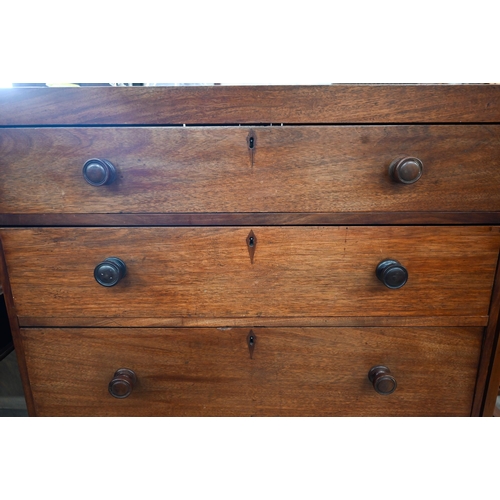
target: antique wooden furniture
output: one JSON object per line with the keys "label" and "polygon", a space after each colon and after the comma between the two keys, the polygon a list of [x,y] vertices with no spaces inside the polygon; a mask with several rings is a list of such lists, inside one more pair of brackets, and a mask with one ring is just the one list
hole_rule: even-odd
{"label": "antique wooden furniture", "polygon": [[30,415],[492,415],[500,376],[500,356],[498,352],[500,213],[500,85],[334,85],[313,87],[231,87],[6,89],[0,92],[0,232],[4,289]]}

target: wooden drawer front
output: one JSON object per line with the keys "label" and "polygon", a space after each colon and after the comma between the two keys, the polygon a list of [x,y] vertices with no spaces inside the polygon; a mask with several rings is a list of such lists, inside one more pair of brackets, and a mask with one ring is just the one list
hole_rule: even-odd
{"label": "wooden drawer front", "polygon": [[[255,346],[251,360],[247,343],[248,329],[120,329],[22,329],[30,382],[38,415],[350,415],[470,415],[482,334],[482,328],[253,328]],[[135,372],[137,380],[131,395],[124,399],[112,398],[107,389],[116,369],[129,368]],[[371,367],[382,364],[388,366],[398,385],[391,395],[377,395],[367,376]]]}
{"label": "wooden drawer front", "polygon": [[[392,126],[178,127],[0,129],[0,213],[123,213],[230,212],[365,212],[500,211],[498,156],[500,151],[500,127],[495,125],[427,126]],[[424,172],[420,180],[410,185],[399,184],[389,179],[388,170],[392,160],[402,156],[417,157],[424,163]],[[82,177],[82,166],[90,158],[105,158],[117,168],[117,179],[110,185],[92,187]],[[254,138],[253,150],[249,148],[249,136]]]}
{"label": "wooden drawer front", "polygon": [[[238,318],[364,316],[487,316],[500,242],[499,227],[254,227],[255,251],[252,265],[247,244],[250,228],[157,227],[153,228],[66,228],[2,229],[1,233],[14,299],[19,317],[65,317],[69,323],[49,323],[49,326],[82,326],[79,317],[101,319],[108,318],[178,318],[177,326],[181,318]],[[408,270],[408,282],[398,290],[387,289],[376,277],[375,268],[384,259],[396,259]],[[125,261],[126,276],[113,287],[103,287],[94,280],[94,268],[110,256]],[[47,325],[30,321],[29,326]]]}

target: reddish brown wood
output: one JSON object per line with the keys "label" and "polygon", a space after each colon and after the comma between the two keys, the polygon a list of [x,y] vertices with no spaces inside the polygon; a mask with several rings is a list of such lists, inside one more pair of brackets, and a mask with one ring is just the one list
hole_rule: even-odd
{"label": "reddish brown wood", "polygon": [[475,393],[471,416],[491,416],[495,402],[497,396],[493,393],[500,383],[500,373],[495,381],[497,374],[492,370],[494,361],[500,359],[499,355],[496,351],[498,343],[500,324],[500,265],[497,265],[489,312],[489,320],[484,332],[483,342],[478,370]]}
{"label": "reddish brown wood", "polygon": [[497,271],[494,290],[493,291],[489,318],[489,323],[486,329],[483,345],[484,354],[482,354],[478,380],[485,384],[479,387],[479,391],[483,388],[485,394],[481,411],[482,416],[491,416],[495,408],[496,399],[498,394],[498,388],[500,384],[500,264]]}
{"label": "reddish brown wood", "polygon": [[398,225],[420,225],[424,224],[437,225],[485,225],[500,224],[500,212],[476,212],[472,213],[456,212],[373,212],[329,213],[212,213],[198,214],[190,213],[156,214],[0,214],[0,227],[19,226],[103,226],[111,227],[130,226],[256,226],[268,225],[273,226],[291,225],[295,226],[308,225]]}
{"label": "reddish brown wood", "polygon": [[[31,413],[58,414],[119,414],[444,415],[492,415],[500,377],[500,277],[493,283],[499,244],[500,209],[498,155],[500,148],[500,85],[337,85],[305,87],[243,87],[140,89],[0,89],[0,226],[70,226],[65,228],[15,230],[0,229],[6,244],[7,264],[2,261],[11,322],[15,324],[21,369]],[[409,271],[409,281],[399,290],[385,290],[371,271],[370,280],[361,271],[385,259],[397,259]],[[138,384],[125,402],[112,398],[106,388],[117,368],[130,366],[139,363]],[[116,286],[105,289],[92,280],[93,267],[113,255],[127,262],[127,274]],[[93,188],[83,179],[82,164],[95,157],[116,163],[117,175],[113,183]],[[422,159],[423,175],[412,185],[391,181],[390,164],[402,156]],[[394,395],[375,395],[366,374],[375,364],[389,366],[399,384]],[[402,180],[419,174],[420,165],[403,164]],[[129,228],[125,226],[193,226],[184,228]],[[250,230],[258,240],[258,248],[250,247]],[[18,325],[49,328],[23,329],[23,342]],[[498,225],[492,229],[465,225]]]}
{"label": "reddish brown wood", "polygon": [[371,123],[500,122],[500,85],[329,85],[325,86],[241,86],[141,88],[36,88],[0,89],[0,125],[48,125],[99,124],[103,125],[126,124],[172,124],[299,123]]}
{"label": "reddish brown wood", "polygon": [[[253,328],[258,341],[251,360],[247,343],[248,329],[31,329],[22,329],[37,411],[41,415],[174,415],[179,416],[234,415],[325,416],[332,415],[412,416],[426,415],[467,416],[470,411],[481,342],[482,328],[291,328]],[[110,397],[107,384],[118,366],[125,366],[137,373],[137,383],[131,396],[121,400]],[[381,364],[389,366],[398,383],[396,392],[382,397],[374,391],[367,375],[370,368]]]}
{"label": "reddish brown wood", "polygon": [[[435,126],[253,127],[256,138],[252,167],[248,156],[247,127],[93,128],[70,128],[0,129],[0,213],[19,213],[264,213],[437,212],[500,212],[498,153],[500,149],[500,125],[460,126]],[[391,162],[402,153],[419,157],[426,164],[424,173],[416,184],[406,185],[390,180],[389,169]],[[111,185],[91,186],[83,178],[82,165],[94,156],[111,161],[117,170],[116,179]]]}
{"label": "reddish brown wood", "polygon": [[294,326],[298,325],[315,327],[326,326],[430,326],[438,327],[455,326],[486,326],[489,316],[457,316],[409,316],[405,317],[387,316],[363,316],[297,317],[267,317],[263,318],[249,317],[132,317],[101,317],[97,318],[76,316],[68,317],[19,317],[19,326],[26,327],[46,326],[51,327],[74,327],[78,326],[113,327],[174,327],[180,324],[184,327],[242,327],[265,326]]}
{"label": "reddish brown wood", "polygon": [[498,337],[498,328],[497,330],[497,340],[492,359],[492,364],[489,378],[488,383],[488,389],[486,393],[485,401],[483,411],[483,416],[491,416],[495,410],[495,406],[498,392],[498,387],[500,383],[500,343]]}
{"label": "reddish brown wood", "polygon": [[[83,309],[90,318],[179,317],[179,326],[184,318],[258,317],[395,316],[464,316],[482,316],[487,315],[500,243],[500,227],[408,227],[254,227],[259,240],[253,263],[249,259],[246,241],[248,228],[123,228],[110,231],[105,228],[78,228],[2,229],[1,233],[17,310],[20,316],[44,317],[49,310],[53,317],[79,317]],[[376,278],[375,269],[383,258],[397,259],[404,265],[410,276],[407,284],[399,290],[389,290]],[[116,287],[107,288],[97,285],[93,276],[95,266],[110,255],[124,261],[128,272]]]}
{"label": "reddish brown wood", "polygon": [[7,312],[18,363],[21,378],[29,416],[35,416],[36,414],[27,367],[25,356],[24,343],[21,335],[15,306],[12,295],[9,278],[8,269],[5,261],[2,243],[2,239],[0,234],[0,279],[4,294],[4,298],[7,308]]}

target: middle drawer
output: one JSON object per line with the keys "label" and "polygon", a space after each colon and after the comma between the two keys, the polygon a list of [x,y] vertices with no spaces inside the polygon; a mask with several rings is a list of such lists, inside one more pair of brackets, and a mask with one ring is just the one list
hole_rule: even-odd
{"label": "middle drawer", "polygon": [[[183,324],[191,318],[208,318],[218,325],[235,324],[226,319],[251,318],[248,324],[266,324],[265,318],[359,316],[395,317],[450,316],[482,317],[477,324],[485,325],[500,243],[500,228],[496,227],[328,227],[240,227],[62,228],[0,229],[15,304],[22,325],[57,324],[45,318],[66,318],[65,325],[101,324],[102,319],[131,319],[128,324],[146,325],[145,318],[173,318],[171,324]],[[111,257],[122,260],[126,267],[125,275],[114,286],[106,287],[97,283],[94,274],[97,267]],[[400,263],[395,273],[407,271],[407,282],[399,289],[389,289],[376,274],[377,265],[390,260]],[[133,318],[144,320],[134,324]]]}

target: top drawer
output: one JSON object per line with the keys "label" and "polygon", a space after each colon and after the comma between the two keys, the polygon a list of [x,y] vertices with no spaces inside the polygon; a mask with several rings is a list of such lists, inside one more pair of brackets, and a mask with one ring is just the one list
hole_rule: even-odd
{"label": "top drawer", "polygon": [[[500,126],[492,125],[430,126],[309,126],[221,127],[26,128],[0,129],[0,213],[34,214],[39,213],[244,213],[387,212],[463,212],[500,211],[499,181]],[[86,161],[93,158],[106,159],[116,167],[116,176],[112,184],[95,187],[85,181],[81,170]],[[402,184],[390,179],[389,168],[394,159],[405,157],[417,157],[423,164],[423,176],[414,184]]]}

